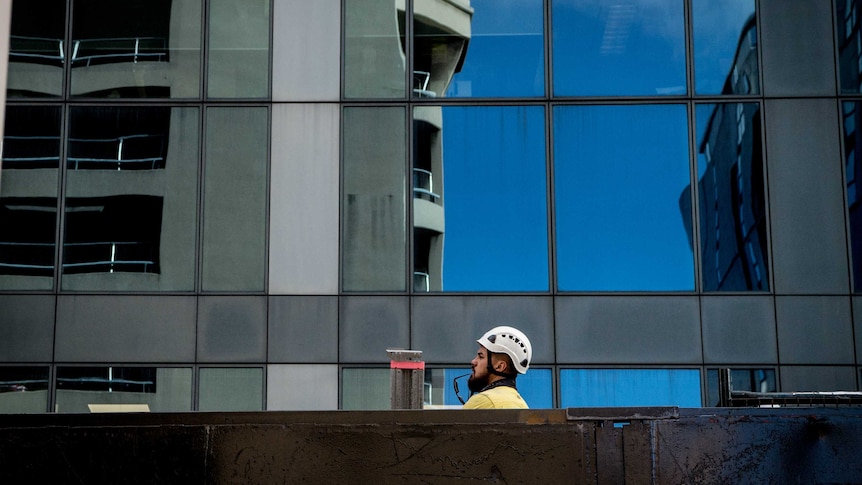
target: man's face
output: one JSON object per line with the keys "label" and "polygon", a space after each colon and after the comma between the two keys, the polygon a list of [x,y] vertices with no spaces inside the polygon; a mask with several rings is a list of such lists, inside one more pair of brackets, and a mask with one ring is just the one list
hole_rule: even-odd
{"label": "man's face", "polygon": [[479,345],[476,355],[472,361],[471,361],[472,373],[468,380],[468,387],[471,392],[478,392],[489,384],[490,373],[488,371],[488,350]]}

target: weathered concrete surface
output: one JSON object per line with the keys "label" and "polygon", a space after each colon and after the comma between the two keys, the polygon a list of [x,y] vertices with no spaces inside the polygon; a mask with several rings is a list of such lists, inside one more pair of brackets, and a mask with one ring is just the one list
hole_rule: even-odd
{"label": "weathered concrete surface", "polygon": [[746,409],[606,408],[600,409],[475,411],[444,410],[224,413],[51,415],[0,415],[0,484],[35,483],[172,483],[195,484],[266,483],[424,483],[431,484],[460,483],[710,484],[745,483],[862,483],[862,409]]}

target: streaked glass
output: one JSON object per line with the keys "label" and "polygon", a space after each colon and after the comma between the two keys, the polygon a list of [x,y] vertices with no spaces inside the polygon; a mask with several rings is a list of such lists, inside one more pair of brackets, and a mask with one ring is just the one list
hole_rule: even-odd
{"label": "streaked glass", "polygon": [[608,407],[631,406],[660,406],[701,407],[701,394],[700,371],[696,369],[561,369],[560,374],[560,391],[562,407]]}
{"label": "streaked glass", "polygon": [[11,14],[7,82],[7,98],[30,97],[59,97],[63,94],[64,66],[68,50],[65,44],[66,0],[13,0]]}
{"label": "streaked glass", "polygon": [[199,372],[198,395],[198,411],[218,411],[222,412],[241,411],[260,411],[264,409],[263,383],[263,369],[258,367],[248,368],[208,368],[201,368]]}
{"label": "streaked glass", "polygon": [[204,290],[227,291],[264,291],[265,277],[268,186],[267,178],[269,135],[268,109],[264,107],[209,107],[206,112],[205,147],[203,245],[202,258],[202,286]]}
{"label": "streaked glass", "polygon": [[692,218],[687,192],[691,180],[688,144],[687,111],[685,105],[662,105],[592,106],[557,106],[554,111],[555,210],[558,289],[562,291],[690,291],[694,289],[694,271],[693,252],[686,233]]}
{"label": "streaked glass", "polygon": [[394,2],[390,0],[344,0],[344,20],[343,18],[345,36],[343,51],[343,91],[346,98],[406,98],[406,58],[404,50],[405,35],[405,2]]}
{"label": "streaked glass", "polygon": [[692,0],[693,36],[695,72],[695,90],[697,94],[759,94],[759,79],[757,27],[755,12],[755,0]]}
{"label": "streaked glass", "polygon": [[766,217],[765,184],[760,109],[759,103],[728,103],[724,104],[696,104],[698,179],[698,203],[700,219],[700,243],[702,283],[704,291],[765,291],[769,289],[768,244]]}
{"label": "streaked glass", "polygon": [[455,0],[449,9],[439,8],[441,0],[414,0],[414,60],[413,97],[483,97],[540,96],[544,94],[544,10],[542,0]]}
{"label": "streaked glass", "polygon": [[44,366],[11,366],[9,367],[0,367],[0,414],[37,413],[44,413],[48,411],[49,388],[49,368]]}
{"label": "streaked glass", "polygon": [[6,107],[2,168],[0,178],[0,224],[0,248],[0,289],[47,290],[53,288],[56,253],[57,211],[59,184],[61,111],[57,106],[13,106]]}
{"label": "streaked glass", "polygon": [[56,372],[56,396],[54,412],[67,413],[79,413],[100,412],[99,406],[109,405],[107,411],[119,412],[130,407],[135,411],[142,410],[153,412],[182,412],[191,410],[192,382],[192,368],[127,367],[57,367]]}
{"label": "streaked glass", "polygon": [[201,42],[201,0],[73,0],[72,40],[65,53],[71,70],[71,94],[75,96],[106,98],[198,98],[200,91]]}
{"label": "streaked glass", "polygon": [[680,0],[622,0],[611,2],[600,0],[577,1],[569,0],[551,0],[553,69],[553,87],[555,96],[647,96],[682,95],[686,93],[686,67],[684,2]]}
{"label": "streaked glass", "polygon": [[547,188],[544,109],[538,106],[438,107],[415,107],[414,114],[414,157],[413,180],[414,228],[413,248],[414,266],[414,291],[548,291],[548,266]]}
{"label": "streaked glass", "polygon": [[62,288],[67,290],[140,291],[177,291],[194,289],[197,209],[199,109],[195,108],[170,107],[73,107],[69,115],[69,136],[66,147],[66,181]]}
{"label": "streaked glass", "polygon": [[406,197],[407,188],[406,171],[406,111],[399,107],[348,107],[343,110],[342,223],[342,286],[345,291],[406,291],[407,252]]}
{"label": "streaked glass", "polygon": [[259,1],[209,0],[208,37],[209,41],[207,65],[207,97],[212,98],[265,98],[269,96],[270,60],[270,23],[271,12],[270,1]]}

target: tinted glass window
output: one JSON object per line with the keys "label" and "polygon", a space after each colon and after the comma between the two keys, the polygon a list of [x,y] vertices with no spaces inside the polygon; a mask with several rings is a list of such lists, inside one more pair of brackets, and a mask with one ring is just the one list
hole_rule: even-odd
{"label": "tinted glass window", "polygon": [[131,97],[189,98],[199,96],[200,73],[201,0],[128,0],[120,2],[109,0],[75,0],[73,11],[72,42],[67,51],[67,58],[71,67],[71,95],[94,97]]}
{"label": "tinted glass window", "polygon": [[692,0],[695,70],[695,86],[697,94],[755,94],[759,93],[758,47],[754,0]]}
{"label": "tinted glass window", "polygon": [[544,114],[543,107],[421,107],[414,110],[414,291],[548,291],[548,244]]}
{"label": "tinted glass window", "polygon": [[[731,391],[742,391],[764,393],[777,391],[776,373],[774,369],[730,369]],[[707,393],[708,397],[706,405],[714,407],[720,405],[719,382],[719,369],[709,369],[707,372]]]}
{"label": "tinted glass window", "polygon": [[678,95],[686,93],[684,2],[679,0],[627,0],[612,2],[597,0],[582,1],[552,0],[553,84],[555,96],[614,95]]}
{"label": "tinted glass window", "polygon": [[856,102],[846,102],[842,104],[843,112],[844,145],[845,153],[845,170],[850,239],[853,281],[855,294],[862,292],[862,209],[862,186],[858,185],[857,175],[862,176],[862,125],[862,103]]}
{"label": "tinted glass window", "polygon": [[209,19],[208,86],[207,95],[211,97],[224,98],[264,98],[269,96],[270,22],[270,1],[238,2],[230,0],[209,0]]}
{"label": "tinted glass window", "polygon": [[544,92],[544,21],[543,2],[539,0],[473,0],[458,7],[445,10],[434,8],[439,2],[435,0],[415,0],[414,5],[414,97],[476,97],[541,96]]}
{"label": "tinted glass window", "polygon": [[263,410],[263,368],[201,368],[199,374],[199,398],[198,411],[258,411]]}
{"label": "tinted glass window", "polygon": [[681,105],[633,105],[629,106],[559,106],[554,111],[555,210],[558,287],[563,291],[639,291],[694,290],[693,252],[686,234],[692,218],[687,187],[690,181],[686,108]]}
{"label": "tinted glass window", "polygon": [[197,108],[129,107],[83,107],[70,109],[69,138],[67,143],[65,221],[62,287],[74,290],[189,290],[194,288],[194,262],[197,216],[198,138],[198,112]]}
{"label": "tinted glass window", "polygon": [[862,65],[862,29],[860,29],[859,14],[860,4],[858,0],[839,0],[835,2],[836,12],[835,18],[839,60],[840,87],[842,93],[858,93],[862,87],[860,72],[860,65]]}
{"label": "tinted glass window", "polygon": [[701,226],[700,230],[702,282],[704,291],[740,291],[769,289],[765,199],[760,112],[758,103],[729,103],[725,104],[702,104],[696,106],[698,177],[698,202]]}
{"label": "tinted glass window", "polygon": [[341,410],[386,410],[391,409],[391,371],[387,368],[344,368],[341,379],[342,385]]}
{"label": "tinted glass window", "polygon": [[406,291],[406,285],[406,127],[405,110],[401,108],[346,108],[343,113],[343,155],[342,262],[343,288],[347,291]]}
{"label": "tinted glass window", "polygon": [[344,95],[349,98],[404,98],[406,94],[405,77],[404,28],[405,19],[404,2],[394,2],[387,0],[344,0],[344,22],[345,36],[343,58],[344,56]]}
{"label": "tinted glass window", "polygon": [[12,5],[11,35],[9,41],[9,50],[7,78],[7,94],[9,98],[22,97],[58,97],[62,95],[63,81],[63,67],[66,54],[65,43],[66,0],[13,0]]}
{"label": "tinted glass window", "polygon": [[58,367],[56,373],[56,395],[55,412],[86,413],[102,410],[118,412],[127,409],[138,411],[169,412],[189,411],[191,407],[191,384],[192,372],[190,368],[121,367]]}
{"label": "tinted glass window", "polygon": [[5,113],[5,130],[3,142],[2,179],[0,186],[0,227],[16,229],[0,231],[0,289],[51,289],[53,285],[56,247],[57,199],[59,185],[61,111],[59,107],[8,106]]}
{"label": "tinted glass window", "polygon": [[48,409],[48,367],[0,367],[0,413],[6,414],[25,413],[45,413]]}
{"label": "tinted glass window", "polygon": [[628,406],[662,406],[701,407],[700,371],[693,369],[562,369],[560,373],[560,390],[562,407],[605,407]]}

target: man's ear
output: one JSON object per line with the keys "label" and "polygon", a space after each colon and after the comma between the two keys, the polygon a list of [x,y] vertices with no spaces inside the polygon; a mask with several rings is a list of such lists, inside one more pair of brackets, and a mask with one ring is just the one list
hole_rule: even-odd
{"label": "man's ear", "polygon": [[507,359],[499,358],[493,365],[493,367],[497,372],[504,373],[508,370],[508,364],[506,360]]}

